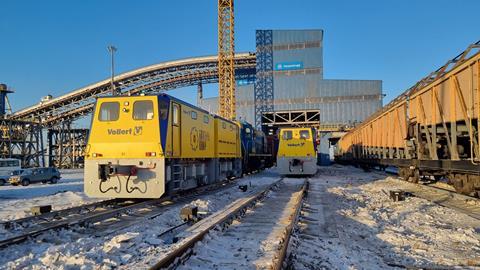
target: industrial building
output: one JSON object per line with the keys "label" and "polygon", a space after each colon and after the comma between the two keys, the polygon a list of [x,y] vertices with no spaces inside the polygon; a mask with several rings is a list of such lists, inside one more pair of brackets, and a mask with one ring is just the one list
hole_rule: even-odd
{"label": "industrial building", "polygon": [[[257,59],[255,80],[238,80],[236,90],[236,102],[237,118],[242,119],[257,125],[268,125],[262,119],[262,113],[268,112],[291,111],[303,111],[307,110],[319,112],[319,130],[323,131],[320,150],[321,154],[328,156],[328,138],[330,133],[363,121],[370,115],[382,107],[382,80],[362,80],[324,79],[323,52],[323,30],[256,30],[256,53]],[[198,99],[198,105],[203,108],[212,112],[217,112],[218,106],[217,98]]]}
{"label": "industrial building", "polygon": [[[236,93],[238,118],[255,123],[255,89],[259,80],[268,82],[260,84],[267,88],[272,87],[273,91],[273,111],[300,110],[316,109],[320,110],[320,120],[322,125],[347,125],[360,122],[382,106],[382,80],[355,80],[323,79],[323,30],[257,30],[257,77],[256,81],[241,80],[237,81]],[[197,102],[200,106],[212,112],[217,112],[218,105],[217,97],[201,99]],[[271,85],[266,85],[270,80],[258,77],[259,72],[272,76]],[[270,69],[259,70],[262,61],[271,62]],[[271,45],[260,37],[271,31]],[[269,56],[265,51],[270,47],[273,53]],[[261,59],[271,57],[271,59]]]}

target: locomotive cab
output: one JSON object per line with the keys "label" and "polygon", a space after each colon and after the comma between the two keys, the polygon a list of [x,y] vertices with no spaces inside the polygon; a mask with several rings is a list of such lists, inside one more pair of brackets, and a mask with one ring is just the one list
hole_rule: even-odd
{"label": "locomotive cab", "polygon": [[160,138],[160,123],[167,115],[165,105],[159,106],[160,103],[156,96],[139,96],[137,97],[110,97],[98,99],[93,116],[91,129],[85,155],[85,193],[92,197],[105,197],[128,198],[140,196],[144,198],[159,198],[164,192],[163,184],[164,178],[163,172],[165,164],[164,150],[155,138]]}
{"label": "locomotive cab", "polygon": [[85,155],[85,173],[84,190],[89,197],[119,198],[158,198],[167,193],[174,193],[234,177],[240,177],[242,173],[239,126],[235,122],[213,115],[206,111],[165,94],[151,96],[103,97],[98,99],[93,116],[91,129]]}
{"label": "locomotive cab", "polygon": [[316,157],[316,142],[314,129],[310,128],[284,128],[279,131],[279,145],[277,157],[277,166],[280,174],[285,175],[313,175],[317,172]]}

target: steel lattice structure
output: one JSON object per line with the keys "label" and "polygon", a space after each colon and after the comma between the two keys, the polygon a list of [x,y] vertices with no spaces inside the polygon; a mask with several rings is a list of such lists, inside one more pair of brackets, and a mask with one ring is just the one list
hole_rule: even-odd
{"label": "steel lattice structure", "polygon": [[[153,65],[141,68],[115,76],[115,82],[116,88],[121,94],[125,95],[129,94],[133,95],[141,93],[150,93],[167,90],[204,83],[213,83],[218,82],[218,60],[217,56],[206,56],[166,62]],[[92,112],[94,105],[95,98],[99,96],[110,95],[110,79],[107,79],[73,91],[69,93],[46,102],[26,108],[16,112],[9,116],[9,119],[16,120],[26,120],[36,122],[40,122],[42,126],[47,127],[55,126],[65,121],[69,122]],[[235,55],[235,76],[242,79],[251,79],[255,77],[256,58],[254,53],[241,53]]]}
{"label": "steel lattice structure", "polygon": [[42,134],[42,128],[39,124],[30,122],[0,118],[0,158],[13,158],[21,160],[22,167],[41,166],[45,166],[43,141]]}
{"label": "steel lattice structure", "polygon": [[256,30],[256,49],[257,53],[256,76],[256,80],[254,86],[255,117],[255,127],[260,128],[262,124],[262,115],[266,112],[274,112],[274,105],[273,103],[274,97],[273,62],[273,30]]}
{"label": "steel lattice structure", "polygon": [[218,0],[218,63],[219,85],[219,114],[228,119],[236,119],[235,88],[235,64],[234,57],[235,59],[234,44],[234,0]]}
{"label": "steel lattice structure", "polygon": [[71,129],[71,123],[66,122],[54,128],[49,129],[47,134],[48,146],[48,154],[49,166],[54,166],[58,168],[77,168],[83,166],[84,158],[84,151],[87,144],[87,140],[89,129]]}

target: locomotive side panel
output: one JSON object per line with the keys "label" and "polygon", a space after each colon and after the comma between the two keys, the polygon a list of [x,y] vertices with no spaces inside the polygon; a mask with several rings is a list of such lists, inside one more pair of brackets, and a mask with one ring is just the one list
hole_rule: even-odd
{"label": "locomotive side panel", "polygon": [[207,113],[185,104],[180,104],[181,116],[181,154],[181,158],[193,159],[200,158],[215,158],[214,121],[214,117]]}
{"label": "locomotive side panel", "polygon": [[216,144],[215,155],[218,158],[241,158],[241,149],[239,133],[239,129],[238,125],[232,122],[219,117],[215,117],[215,140]]}

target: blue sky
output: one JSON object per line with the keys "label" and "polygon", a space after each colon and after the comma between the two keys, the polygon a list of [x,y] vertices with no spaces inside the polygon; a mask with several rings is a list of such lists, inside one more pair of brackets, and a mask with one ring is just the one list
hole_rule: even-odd
{"label": "blue sky", "polygon": [[[17,92],[9,98],[15,110],[34,104],[47,94],[56,96],[109,77],[109,57],[106,46],[113,43],[118,49],[116,70],[120,73],[154,63],[186,57],[217,54],[217,1],[197,0],[186,1],[64,0],[27,1],[23,0],[0,0],[0,82],[8,84]],[[302,29],[319,28],[324,29],[324,77],[328,79],[382,79],[387,102],[465,49],[470,44],[480,39],[478,16],[480,0],[402,0],[378,1],[338,0],[334,1],[236,0],[235,5],[236,52],[255,51],[255,29]],[[195,87],[174,91],[175,95],[193,101]],[[215,86],[209,86],[207,96],[215,94]]]}

